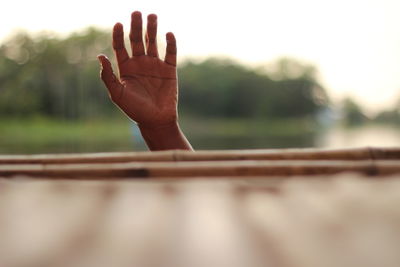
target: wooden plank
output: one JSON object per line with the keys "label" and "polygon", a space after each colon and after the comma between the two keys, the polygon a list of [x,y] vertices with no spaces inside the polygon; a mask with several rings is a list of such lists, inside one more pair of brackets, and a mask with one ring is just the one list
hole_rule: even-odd
{"label": "wooden plank", "polygon": [[229,176],[233,177],[256,176],[277,176],[334,174],[341,172],[357,172],[369,175],[386,175],[400,172],[400,166],[399,161],[332,161],[310,161],[276,160],[274,161],[232,161],[166,162],[147,162],[125,163],[63,164],[20,164],[0,165],[0,176],[6,177],[10,177],[18,175],[24,175],[38,177],[67,177],[81,179],[97,179],[111,177],[141,178],[186,177]]}

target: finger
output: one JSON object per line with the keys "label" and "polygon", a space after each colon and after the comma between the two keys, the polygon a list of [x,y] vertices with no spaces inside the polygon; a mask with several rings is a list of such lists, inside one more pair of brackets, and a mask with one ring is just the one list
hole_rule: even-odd
{"label": "finger", "polygon": [[171,65],[176,66],[177,62],[177,50],[176,41],[175,37],[173,33],[170,32],[166,34],[166,38],[167,44],[165,58],[165,62]]}
{"label": "finger", "polygon": [[124,36],[123,27],[121,23],[116,23],[113,29],[113,47],[117,60],[119,66],[121,64],[130,58],[126,50],[124,42]]}
{"label": "finger", "polygon": [[114,75],[111,64],[107,57],[103,55],[99,55],[98,58],[101,65],[101,70],[100,74],[101,78],[108,90],[111,98],[114,102],[119,100],[118,99],[121,97],[122,93],[122,85],[115,75]]}
{"label": "finger", "polygon": [[140,56],[145,54],[144,46],[143,42],[142,25],[142,16],[140,12],[136,11],[132,13],[131,18],[131,23],[130,36],[129,34],[131,44],[132,54],[134,56]]}
{"label": "finger", "polygon": [[155,57],[158,57],[157,42],[156,43],[157,27],[157,16],[154,14],[150,14],[147,19],[147,26],[146,41],[147,55]]}

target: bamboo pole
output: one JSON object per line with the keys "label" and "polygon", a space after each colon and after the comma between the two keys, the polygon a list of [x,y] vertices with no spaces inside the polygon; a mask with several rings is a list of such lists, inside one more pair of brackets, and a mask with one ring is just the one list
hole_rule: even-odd
{"label": "bamboo pole", "polygon": [[129,152],[107,153],[69,154],[37,155],[4,155],[0,156],[0,164],[52,164],[77,163],[105,163],[128,162],[158,162],[181,161],[216,161],[239,160],[369,160],[400,159],[400,147],[384,148],[378,148],[367,147],[363,148],[335,149],[316,149],[312,148],[306,149],[267,149],[245,150],[232,150],[200,151],[194,152],[175,150],[156,152]]}
{"label": "bamboo pole", "polygon": [[380,159],[400,159],[400,148],[367,148],[333,149],[319,149],[311,148],[289,149],[274,149],[236,150],[204,151],[200,151],[193,153],[186,151],[177,151],[175,157],[177,161],[194,161],[217,160],[357,160]]}
{"label": "bamboo pole", "polygon": [[162,162],[167,161],[174,161],[174,155],[172,150],[170,151],[148,152],[119,152],[97,153],[62,154],[46,154],[24,155],[0,155],[0,164],[57,164],[80,163],[106,163],[129,162],[147,162],[158,161]]}
{"label": "bamboo pole", "polygon": [[336,174],[342,172],[356,172],[373,176],[400,173],[400,166],[399,161],[370,161],[305,161],[278,160],[274,161],[221,161],[187,162],[149,162],[127,163],[77,164],[22,164],[0,165],[0,177],[26,176],[35,177],[43,177],[82,179],[98,179],[114,177],[117,178],[157,178],[168,177],[172,178],[209,177],[236,177],[259,176],[280,176]]}

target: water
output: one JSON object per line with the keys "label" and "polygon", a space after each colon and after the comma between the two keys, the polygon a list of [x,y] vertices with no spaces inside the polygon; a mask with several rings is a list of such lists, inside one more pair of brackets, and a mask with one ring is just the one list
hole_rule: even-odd
{"label": "water", "polygon": [[335,148],[346,147],[361,147],[370,146],[379,147],[396,146],[400,146],[400,128],[398,127],[386,125],[376,125],[372,124],[359,127],[349,128],[343,128],[339,127],[333,128],[326,132],[321,134],[316,140],[316,146],[319,147]]}
{"label": "water", "polygon": [[251,136],[229,137],[216,137],[194,138],[190,140],[196,149],[246,149],[269,148],[301,148],[308,147],[331,148],[360,147],[367,147],[365,146],[377,147],[400,146],[400,128],[386,125],[364,125],[364,126],[348,128],[342,127],[335,127],[328,129],[322,130],[314,134],[309,134],[285,136]]}
{"label": "water", "polygon": [[[365,125],[365,126],[350,128],[336,127],[306,134],[274,135],[247,134],[233,136],[213,133],[196,135],[189,131],[186,132],[188,138],[196,150],[237,149],[285,148],[299,148],[310,147],[331,148],[364,147],[368,146],[375,147],[400,146],[400,128],[386,125]],[[21,139],[17,140],[0,140],[0,154],[32,154],[55,153],[74,153],[97,152],[126,151],[141,151],[148,150],[141,137],[136,132],[133,136],[128,133],[126,138],[110,138],[100,141],[96,139],[91,140],[85,139],[54,140],[47,142],[36,143],[28,140],[22,142]]]}

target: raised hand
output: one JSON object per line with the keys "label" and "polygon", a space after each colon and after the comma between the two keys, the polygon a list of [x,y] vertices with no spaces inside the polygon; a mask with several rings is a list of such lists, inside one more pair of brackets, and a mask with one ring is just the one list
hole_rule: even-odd
{"label": "raised hand", "polygon": [[99,56],[102,66],[101,77],[109,91],[112,101],[120,107],[129,117],[140,125],[145,125],[151,127],[172,123],[177,120],[177,85],[176,62],[176,42],[173,33],[167,33],[167,50],[165,60],[159,59],[156,40],[157,28],[157,16],[153,14],[148,15],[146,39],[146,55],[142,35],[142,17],[140,12],[132,12],[131,31],[129,35],[131,44],[132,53],[132,57],[129,56],[124,44],[124,36],[122,24],[118,23],[114,26],[113,33],[113,46],[118,64],[120,80],[114,75],[109,60],[103,55]]}
{"label": "raised hand", "polygon": [[[137,122],[147,143],[152,150],[165,149],[191,149],[190,145],[179,129],[177,112],[178,94],[176,63],[176,41],[173,33],[167,33],[166,37],[167,45],[165,59],[161,60],[158,55],[157,42],[157,17],[154,13],[147,17],[147,30],[145,36],[146,41],[144,46],[142,30],[142,14],[136,10],[131,17],[131,27],[129,36],[131,45],[132,54],[130,58],[124,44],[124,36],[122,23],[117,23],[113,28],[113,47],[117,60],[119,72],[119,79],[114,75],[110,61],[103,54],[98,57],[102,67],[101,74],[102,79],[108,89],[112,101],[119,107],[133,120]],[[175,138],[171,136],[174,132],[180,136],[176,142],[169,143]],[[166,135],[170,140],[164,140]]]}

